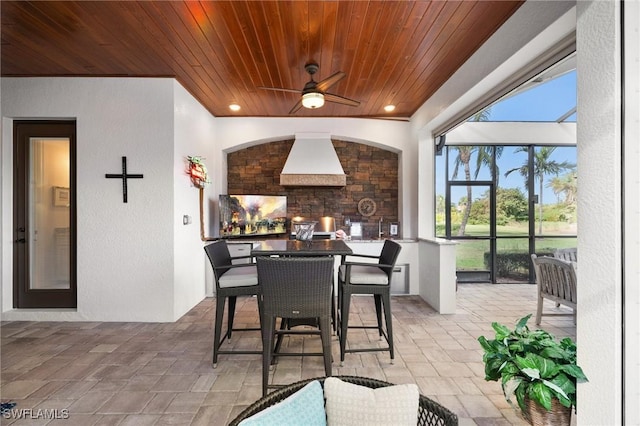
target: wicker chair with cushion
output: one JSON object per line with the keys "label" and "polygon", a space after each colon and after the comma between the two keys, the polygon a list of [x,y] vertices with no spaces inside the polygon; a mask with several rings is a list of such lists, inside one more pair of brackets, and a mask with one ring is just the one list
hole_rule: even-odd
{"label": "wicker chair with cushion", "polygon": [[[339,331],[341,366],[344,361],[345,353],[380,351],[389,351],[392,364],[394,359],[392,319],[390,304],[390,290],[391,276],[402,247],[396,242],[391,240],[385,240],[380,256],[376,256],[359,254],[349,255],[347,261],[340,266],[338,287]],[[361,325],[349,325],[349,313],[352,294],[369,294],[374,296],[377,321],[377,326]],[[385,338],[387,342],[387,347],[352,347],[346,349],[348,328],[371,329],[377,329],[381,338]],[[351,258],[378,259],[377,263],[362,263],[350,261]],[[384,307],[385,327],[382,322],[382,309]]]}
{"label": "wicker chair with cushion", "polygon": [[573,309],[574,324],[576,322],[577,302],[577,280],[575,270],[570,262],[565,261],[551,257],[538,257],[534,254],[531,255],[533,261],[538,289],[538,300],[536,318],[536,325],[540,324],[542,316],[572,315],[563,313],[543,313],[543,302],[545,298],[567,306]]}
{"label": "wicker chair with cushion", "polygon": [[[308,384],[317,379],[324,387],[324,382],[326,378],[317,378],[315,379],[309,379],[294,383],[279,389],[258,400],[248,407],[229,423],[230,426],[236,426],[244,420],[284,400],[300,390]],[[434,426],[458,426],[458,419],[456,414],[432,400],[423,395],[419,395],[417,425]],[[334,376],[345,382],[373,389],[383,388],[394,385],[387,382],[370,378],[350,376]]]}
{"label": "wicker chair with cushion", "polygon": [[[250,258],[248,256],[236,257],[232,258],[225,240],[219,240],[204,247],[213,269],[216,287],[216,314],[214,328],[213,359],[213,367],[216,368],[219,354],[261,354],[263,350],[231,349],[220,349],[224,340],[231,339],[232,331],[257,331],[262,329],[257,327],[241,328],[233,328],[236,303],[237,296],[257,296],[258,308],[260,313],[262,309],[261,289],[258,280],[256,265],[251,263],[233,264],[233,260]],[[225,303],[228,299],[228,308],[227,331],[222,336],[222,329]]]}
{"label": "wicker chair with cushion", "polygon": [[[331,376],[331,317],[334,259],[330,257],[273,257],[259,256],[257,260],[258,277],[262,287],[263,299],[262,325],[263,329],[263,395],[267,394],[267,389],[281,386],[268,384],[269,370],[273,356],[323,356],[326,376]],[[284,353],[275,349],[280,347],[279,343],[274,349],[274,342],[276,336],[280,339],[283,334],[319,334],[322,341],[322,353]],[[276,330],[275,324],[278,317],[288,326]],[[304,325],[317,325],[318,328],[295,329],[300,322]]]}

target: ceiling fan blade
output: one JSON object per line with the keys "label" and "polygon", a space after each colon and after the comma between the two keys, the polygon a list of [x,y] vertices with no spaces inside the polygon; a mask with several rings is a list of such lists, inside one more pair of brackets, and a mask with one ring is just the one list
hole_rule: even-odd
{"label": "ceiling fan blade", "polygon": [[300,98],[296,104],[294,106],[289,112],[290,115],[293,114],[299,110],[302,106],[302,98]]}
{"label": "ceiling fan blade", "polygon": [[280,91],[296,93],[300,94],[301,92],[301,90],[292,89],[284,88],[267,87],[263,87],[259,86],[258,89],[269,90],[276,91]]}
{"label": "ceiling fan blade", "polygon": [[316,87],[318,91],[324,92],[327,90],[336,83],[342,79],[346,76],[346,73],[339,71],[327,78],[317,83]]}
{"label": "ceiling fan blade", "polygon": [[329,93],[325,93],[324,95],[325,101],[341,104],[352,106],[356,107],[360,105],[360,102],[348,98],[333,94]]}

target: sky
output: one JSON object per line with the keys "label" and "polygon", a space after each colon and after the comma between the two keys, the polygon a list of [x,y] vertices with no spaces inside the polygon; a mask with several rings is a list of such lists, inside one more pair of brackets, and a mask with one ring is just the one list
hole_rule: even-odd
{"label": "sky", "polygon": [[[576,74],[575,70],[555,79],[498,102],[490,107],[489,121],[506,121],[553,122],[576,106]],[[507,177],[503,174],[508,170],[520,167],[527,159],[526,153],[514,153],[514,147],[505,147],[501,156],[498,160],[498,166],[500,170],[499,185],[503,187],[518,187],[526,194],[523,177],[516,170]],[[560,162],[566,161],[576,165],[576,149],[569,147],[559,147],[553,153],[551,159]],[[437,194],[445,194],[444,179],[440,172],[444,166],[445,156],[436,157],[437,169]],[[543,203],[555,203],[557,199],[551,188],[546,188],[546,183],[553,177],[546,177],[543,195]],[[458,187],[456,192],[452,194],[452,202],[457,203],[460,197],[466,194],[466,188]],[[490,176],[485,172],[481,172],[477,180],[490,180]],[[484,192],[486,188],[478,188],[474,193],[474,198]],[[573,122],[577,121],[575,112],[566,121]],[[461,169],[458,175],[458,179],[464,179]],[[472,174],[475,169],[475,162],[472,158]],[[453,164],[453,158],[449,161]]]}
{"label": "sky", "polygon": [[[544,122],[555,121],[568,111],[576,106],[576,70],[562,76],[497,103],[492,106],[489,121],[529,121]],[[576,115],[575,113],[565,121],[576,122]]]}

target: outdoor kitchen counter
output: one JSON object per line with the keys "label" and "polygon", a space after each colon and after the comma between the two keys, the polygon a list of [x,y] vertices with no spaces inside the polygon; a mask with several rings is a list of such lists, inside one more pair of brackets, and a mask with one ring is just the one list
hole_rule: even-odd
{"label": "outdoor kitchen counter", "polygon": [[[402,271],[408,284],[402,286],[402,291],[395,294],[418,295],[433,307],[441,313],[455,313],[455,296],[456,274],[455,270],[456,254],[456,244],[450,241],[439,239],[393,239],[403,247],[396,264]],[[346,244],[351,248],[354,254],[366,254],[379,256],[385,239],[367,239],[365,240],[345,240]],[[236,254],[248,255],[259,239],[239,239],[237,240],[228,240],[230,250]],[[213,296],[213,273],[208,262],[206,262],[207,268],[205,276],[206,293],[209,297]],[[340,259],[336,259],[336,272]]]}

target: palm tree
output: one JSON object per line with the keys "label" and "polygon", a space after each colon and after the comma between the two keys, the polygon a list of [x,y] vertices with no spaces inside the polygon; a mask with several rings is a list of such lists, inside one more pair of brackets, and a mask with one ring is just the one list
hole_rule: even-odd
{"label": "palm tree", "polygon": [[[474,153],[477,153],[477,157],[474,175],[474,179],[477,178],[482,166],[486,166],[491,167],[493,163],[491,146],[452,146],[451,148],[458,151],[457,157],[454,161],[453,179],[456,179],[460,166],[464,171],[466,181],[471,181],[470,160]],[[471,210],[472,200],[472,187],[467,184],[467,201],[461,223],[457,235],[462,237],[465,233],[466,225],[468,221]],[[487,108],[473,115],[469,120],[475,122],[488,121],[491,113],[491,109]],[[496,147],[496,157],[500,156],[502,152],[502,147]]]}
{"label": "palm tree", "polygon": [[563,192],[563,187],[564,185],[562,181],[562,178],[558,176],[554,176],[546,185],[546,187],[552,189],[554,193],[556,196],[556,200],[557,204],[561,204],[561,198],[560,196]]}
{"label": "palm tree", "polygon": [[[543,146],[534,152],[534,170],[533,172],[534,178],[538,180],[539,186],[539,230],[538,234],[542,235],[543,209],[543,197],[544,179],[545,175],[556,175],[565,170],[573,170],[576,165],[565,161],[559,162],[550,159],[552,153],[555,151],[556,147]],[[527,183],[529,176],[528,160],[524,165],[507,171],[505,177],[517,170],[525,179],[525,184]],[[523,146],[518,148],[513,152],[528,152],[528,147]]]}
{"label": "palm tree", "polygon": [[552,189],[557,196],[564,193],[564,198],[563,202],[568,205],[575,204],[577,197],[577,175],[575,171],[571,171],[571,172],[562,176],[557,176],[552,179],[547,185],[547,187]]}
{"label": "palm tree", "polygon": [[436,214],[444,214],[445,212],[445,198],[442,194],[438,194],[436,197]]}

